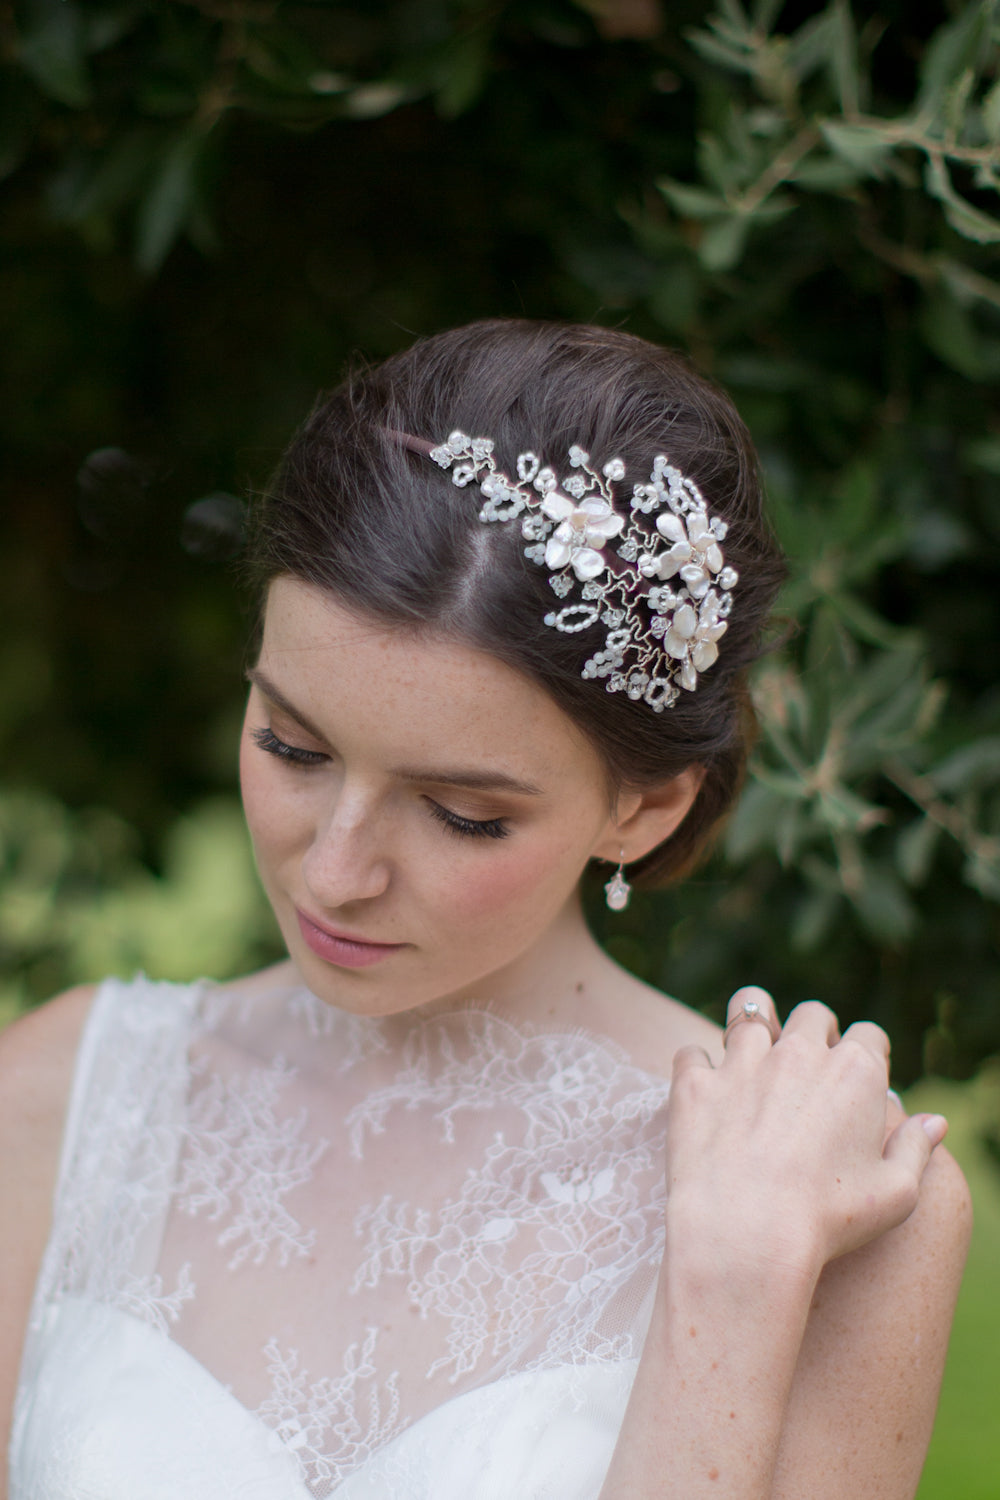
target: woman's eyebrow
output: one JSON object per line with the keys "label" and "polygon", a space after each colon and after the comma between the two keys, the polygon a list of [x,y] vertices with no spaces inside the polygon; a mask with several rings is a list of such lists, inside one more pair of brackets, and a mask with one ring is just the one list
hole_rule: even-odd
{"label": "woman's eyebrow", "polygon": [[[391,774],[401,780],[455,786],[471,790],[506,791],[529,796],[542,795],[542,788],[498,770],[398,767]],[[288,715],[311,736],[321,742],[326,744],[326,737],[281,691],[259,668],[250,668],[246,674],[247,679],[273,704]]]}
{"label": "woman's eyebrow", "polygon": [[475,790],[491,790],[508,791],[524,795],[538,796],[542,794],[541,788],[500,771],[449,769],[427,769],[403,767],[394,769],[393,775],[402,780],[449,785]]}
{"label": "woman's eyebrow", "polygon": [[245,674],[247,679],[275,706],[287,714],[312,737],[325,743],[325,735],[298,709],[288,699],[259,668],[250,668]]}

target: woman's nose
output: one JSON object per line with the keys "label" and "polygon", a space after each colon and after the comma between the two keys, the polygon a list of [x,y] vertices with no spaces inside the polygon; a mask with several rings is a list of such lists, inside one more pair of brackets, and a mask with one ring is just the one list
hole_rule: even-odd
{"label": "woman's nose", "polygon": [[390,864],[378,832],[382,819],[342,793],[327,820],[316,829],[312,842],[303,859],[303,876],[310,893],[320,907],[329,910],[357,901],[371,899],[384,893],[390,882]]}

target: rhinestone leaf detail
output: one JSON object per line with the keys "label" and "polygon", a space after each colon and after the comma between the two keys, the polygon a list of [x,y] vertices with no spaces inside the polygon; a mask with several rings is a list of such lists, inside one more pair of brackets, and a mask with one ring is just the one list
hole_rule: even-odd
{"label": "rhinestone leaf detail", "polygon": [[561,478],[532,451],[517,456],[515,481],[498,469],[492,440],[455,431],[429,455],[461,488],[477,483],[483,501],[478,516],[483,523],[519,521],[528,561],[547,568],[550,588],[565,605],[544,615],[546,625],[573,634],[599,622],[606,627],[605,643],[586,660],[581,676],[603,681],[607,692],[621,692],[659,712],[671,707],[719,657],[719,642],[727,629],[738,572],[726,563],[721,544],[728,531],[724,520],[710,515],[698,486],[660,454],[655,458],[648,482],[634,485],[627,511],[612,487],[625,479],[626,466],[614,457],[597,470],[579,444],[569,448],[570,473]]}

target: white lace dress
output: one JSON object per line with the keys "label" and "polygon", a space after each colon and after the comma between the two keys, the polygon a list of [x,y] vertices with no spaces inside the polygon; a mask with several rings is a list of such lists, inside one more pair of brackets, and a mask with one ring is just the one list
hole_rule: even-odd
{"label": "white lace dress", "polygon": [[474,1007],[429,1018],[358,1019],[330,1009],[301,988],[245,999],[213,987],[137,982],[102,986],[82,1040],[63,1152],[52,1236],[45,1255],[23,1360],[10,1454],[10,1500],[596,1500],[608,1466],[641,1350],[662,1246],[665,1083],[635,1068],[611,1046],[579,1032],[530,1032]]}

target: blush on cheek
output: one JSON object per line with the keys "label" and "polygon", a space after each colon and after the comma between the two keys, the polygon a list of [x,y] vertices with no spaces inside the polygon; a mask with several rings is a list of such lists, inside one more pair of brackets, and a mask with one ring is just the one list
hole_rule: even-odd
{"label": "blush on cheek", "polygon": [[273,771],[257,748],[244,736],[240,749],[240,788],[245,820],[260,862],[272,851],[283,849],[289,842],[292,828],[287,803],[275,793]]}
{"label": "blush on cheek", "polygon": [[574,888],[581,873],[568,850],[560,858],[550,845],[532,855],[522,850],[494,858],[470,861],[471,869],[464,861],[460,877],[446,898],[451,917],[458,917],[471,926],[487,921],[503,925],[505,909],[509,910],[510,918],[519,921],[536,913],[545,920],[561,907]]}
{"label": "blush on cheek", "polygon": [[244,740],[240,750],[239,772],[241,796],[246,820],[252,833],[260,825],[264,808],[265,800],[262,794],[261,778],[255,765],[253,757]]}

